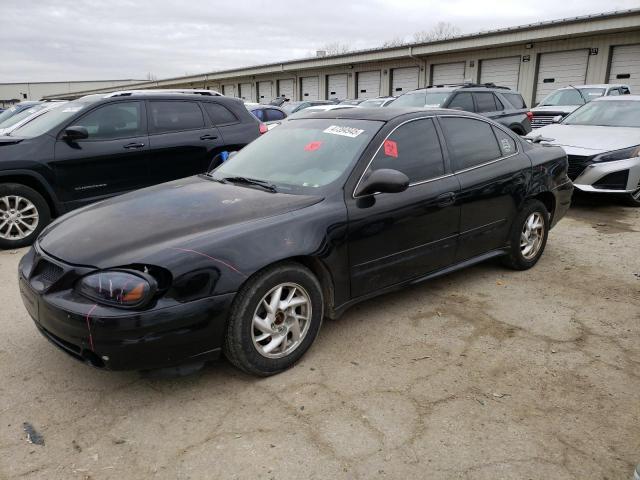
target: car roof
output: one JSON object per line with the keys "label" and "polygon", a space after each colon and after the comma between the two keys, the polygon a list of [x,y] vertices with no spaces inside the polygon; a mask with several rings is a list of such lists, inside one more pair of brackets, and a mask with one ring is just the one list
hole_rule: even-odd
{"label": "car roof", "polygon": [[598,101],[596,102],[611,101],[640,101],[640,95],[619,95],[617,96],[612,96],[600,97],[593,100],[592,99],[593,102]]}
{"label": "car roof", "polygon": [[584,85],[579,85],[567,86],[559,88],[559,90],[563,90],[577,88],[602,88],[607,89],[605,88],[627,87],[628,89],[628,85],[624,84],[588,84]]}
{"label": "car roof", "polygon": [[[401,116],[413,113],[446,114],[454,112],[456,115],[474,117],[475,115],[464,111],[445,109],[404,108],[347,108],[345,109],[335,109],[312,113],[308,118],[319,119],[343,119],[366,120],[380,121],[387,122]],[[303,119],[307,117],[303,115],[296,119]]]}

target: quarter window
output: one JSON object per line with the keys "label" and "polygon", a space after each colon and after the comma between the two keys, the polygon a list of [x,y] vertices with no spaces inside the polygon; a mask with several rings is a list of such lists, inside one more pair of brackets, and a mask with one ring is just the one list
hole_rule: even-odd
{"label": "quarter window", "polygon": [[402,172],[409,177],[410,183],[414,183],[443,175],[444,171],[443,157],[440,144],[434,124],[432,119],[422,119],[409,122],[399,127],[386,139],[371,163],[368,172],[378,169],[394,169]]}
{"label": "quarter window", "polygon": [[503,156],[507,156],[516,153],[516,144],[513,138],[499,128],[493,127],[494,132],[498,141],[501,152]]}
{"label": "quarter window", "polygon": [[479,92],[473,94],[476,100],[477,112],[492,112],[497,110],[493,94],[489,92]]}
{"label": "quarter window", "polygon": [[520,94],[514,93],[504,93],[500,92],[512,105],[514,107],[517,109],[523,109],[527,108],[524,100]]}
{"label": "quarter window", "polygon": [[466,92],[462,93],[457,93],[451,101],[447,108],[456,109],[460,110],[473,112],[474,108],[473,101],[471,93]]}
{"label": "quarter window", "polygon": [[151,130],[155,133],[162,133],[198,129],[204,127],[204,121],[201,109],[196,102],[170,101],[150,101],[150,112]]}
{"label": "quarter window", "polygon": [[102,140],[135,137],[137,136],[146,135],[142,123],[142,106],[141,102],[120,102],[105,105],[90,112],[78,121],[74,123],[74,126],[81,126],[87,129],[89,140]]}
{"label": "quarter window", "polygon": [[221,125],[225,124],[236,123],[238,120],[234,114],[225,107],[217,103],[209,102],[203,103],[205,110],[211,121],[215,125]]}
{"label": "quarter window", "polygon": [[461,170],[479,165],[480,164],[500,158],[502,154],[495,136],[492,131],[492,126],[488,123],[483,121],[470,118],[452,117],[442,117],[441,123],[450,155],[454,163],[456,170]]}

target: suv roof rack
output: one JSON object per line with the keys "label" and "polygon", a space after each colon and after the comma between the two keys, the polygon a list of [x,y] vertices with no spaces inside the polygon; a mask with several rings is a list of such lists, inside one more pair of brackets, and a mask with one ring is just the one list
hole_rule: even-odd
{"label": "suv roof rack", "polygon": [[444,84],[430,85],[424,88],[432,88],[436,87],[437,88],[449,87],[472,88],[482,87],[487,88],[493,88],[511,90],[511,87],[501,86],[496,85],[493,83],[463,83],[461,84]]}
{"label": "suv roof rack", "polygon": [[104,98],[108,98],[122,96],[130,96],[134,94],[143,94],[151,95],[160,93],[161,94],[187,94],[207,96],[222,96],[222,94],[214,90],[196,89],[146,89],[144,90],[126,90],[111,92],[104,96]]}

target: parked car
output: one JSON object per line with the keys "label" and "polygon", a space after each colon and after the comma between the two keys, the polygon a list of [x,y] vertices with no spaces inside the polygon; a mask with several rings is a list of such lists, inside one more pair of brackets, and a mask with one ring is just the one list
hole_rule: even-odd
{"label": "parked car", "polygon": [[513,269],[524,270],[534,266],[544,251],[548,232],[567,212],[573,187],[566,175],[567,159],[563,149],[530,144],[499,124],[477,115],[447,110],[352,109],[324,112],[289,121],[247,146],[212,172],[140,190],[71,213],[47,227],[19,264],[19,284],[24,303],[40,332],[62,350],[97,367],[114,370],[155,368],[180,364],[200,364],[223,353],[236,366],[255,375],[271,375],[292,366],[313,343],[324,317],[336,317],[349,307],[372,296],[408,286],[497,256]]}
{"label": "parked car", "polygon": [[530,113],[521,94],[506,87],[500,87],[493,84],[466,84],[455,86],[434,86],[419,89],[400,95],[389,107],[411,107],[446,108],[474,112],[496,121],[520,135],[525,135],[531,131]]}
{"label": "parked car", "polygon": [[309,107],[313,106],[324,105],[330,105],[335,103],[327,100],[314,100],[312,101],[303,101],[287,102],[283,104],[281,108],[289,115]]}
{"label": "parked car", "polygon": [[621,84],[595,84],[589,85],[570,86],[558,89],[551,93],[540,102],[536,107],[531,109],[532,115],[531,126],[535,129],[552,123],[558,117],[563,118],[574,111],[579,107],[592,100],[604,96],[615,96],[631,94],[629,86]]}
{"label": "parked car", "polygon": [[0,248],[14,248],[30,244],[51,218],[87,204],[135,189],[188,176],[206,171],[213,157],[223,150],[238,150],[267,130],[244,107],[240,100],[207,94],[156,92],[149,90],[86,96],[50,111],[0,138]]}
{"label": "parked car", "polygon": [[274,98],[274,99],[269,102],[269,105],[280,107],[286,102],[290,101],[290,99],[285,97],[283,94],[282,96]]}
{"label": "parked car", "polygon": [[0,123],[0,135],[6,135],[43,114],[53,109],[57,108],[67,103],[63,101],[58,102],[44,102],[34,105],[31,107],[23,110]]}
{"label": "parked car", "polygon": [[273,125],[277,125],[289,115],[281,108],[274,106],[255,103],[245,103],[245,107],[260,121],[266,124],[268,128],[272,128]]}
{"label": "parked car", "polygon": [[4,122],[13,116],[25,110],[36,106],[43,103],[42,101],[23,101],[16,104],[4,110],[0,115],[0,123]]}
{"label": "parked car", "polygon": [[529,135],[550,144],[560,146],[567,152],[569,164],[569,176],[577,189],[585,192],[621,195],[630,206],[640,207],[640,95],[627,95],[623,96],[606,96],[598,98],[577,109],[560,122],[540,128]]}
{"label": "parked car", "polygon": [[288,116],[287,118],[282,121],[278,122],[273,122],[272,124],[268,125],[270,129],[274,128],[279,125],[283,122],[293,119],[299,118],[306,115],[316,113],[330,111],[345,109],[356,108],[354,105],[349,105],[331,104],[329,105],[319,105],[310,107],[300,110],[293,114]]}
{"label": "parked car", "polygon": [[397,98],[392,96],[388,96],[386,97],[380,97],[366,100],[358,105],[358,107],[369,108],[375,108],[384,107],[389,105]]}

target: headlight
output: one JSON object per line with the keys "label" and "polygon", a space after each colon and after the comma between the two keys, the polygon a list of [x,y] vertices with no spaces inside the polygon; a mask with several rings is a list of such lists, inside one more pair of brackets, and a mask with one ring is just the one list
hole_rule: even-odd
{"label": "headlight", "polygon": [[83,295],[99,303],[123,307],[133,307],[140,306],[148,302],[154,294],[157,288],[157,284],[153,278],[141,272],[126,270],[109,270],[91,274],[84,277],[78,282],[76,289]]}
{"label": "headlight", "polygon": [[640,156],[640,145],[635,146],[619,150],[604,153],[594,157],[593,162],[599,162],[621,160],[632,158]]}

